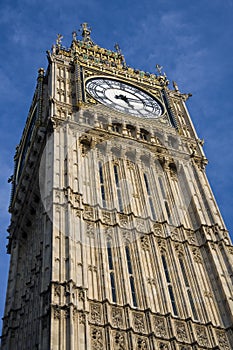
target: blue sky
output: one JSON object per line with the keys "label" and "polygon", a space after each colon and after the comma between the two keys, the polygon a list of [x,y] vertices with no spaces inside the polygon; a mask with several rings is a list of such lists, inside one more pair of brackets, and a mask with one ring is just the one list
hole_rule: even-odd
{"label": "blue sky", "polygon": [[78,30],[82,22],[88,22],[92,28],[92,38],[98,45],[113,50],[115,42],[119,43],[128,65],[145,71],[154,72],[157,62],[163,66],[170,82],[175,80],[182,92],[190,92],[194,95],[188,102],[188,107],[199,137],[205,139],[204,149],[209,162],[207,173],[214,193],[228,229],[233,234],[232,208],[233,204],[233,118],[232,99],[233,89],[232,85],[233,77],[233,0],[197,0],[192,2],[185,0],[146,0],[142,1],[122,0],[77,0],[63,1],[45,0],[41,2],[37,0],[24,0],[12,1],[2,0],[0,10],[0,27],[1,39],[0,62],[0,155],[1,159],[0,188],[1,193],[0,210],[1,225],[0,236],[0,271],[1,275],[0,294],[0,317],[3,313],[9,257],[5,253],[7,230],[9,223],[8,206],[11,186],[6,182],[13,171],[13,158],[16,146],[19,142],[30,105],[36,82],[38,67],[47,67],[46,52],[55,42],[57,33],[64,35],[63,44],[68,47],[71,43],[73,30]]}

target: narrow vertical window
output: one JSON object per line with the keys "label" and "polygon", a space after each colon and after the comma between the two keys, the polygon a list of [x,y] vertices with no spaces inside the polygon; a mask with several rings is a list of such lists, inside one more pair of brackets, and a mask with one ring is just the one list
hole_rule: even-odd
{"label": "narrow vertical window", "polygon": [[164,202],[165,209],[167,214],[168,221],[172,224],[172,220],[170,211],[169,206],[167,199],[166,193],[164,187],[163,182],[161,177],[158,177],[158,179],[162,195]]}
{"label": "narrow vertical window", "polygon": [[109,277],[110,275],[110,283],[111,287],[112,301],[115,302],[117,301],[116,293],[116,289],[115,278],[114,271],[113,258],[111,242],[108,241],[107,244],[107,250],[108,264],[110,272]]}
{"label": "narrow vertical window", "polygon": [[167,214],[167,215],[170,220],[171,215],[170,214],[170,210],[168,204],[168,202],[166,201],[164,202]]}
{"label": "narrow vertical window", "polygon": [[130,254],[129,247],[127,246],[125,247],[126,255],[128,270],[129,274],[130,274],[134,273],[132,271],[132,267]]}
{"label": "narrow vertical window", "polygon": [[167,282],[169,283],[171,282],[168,269],[166,259],[164,255],[162,255],[162,261],[163,265],[166,278]]}
{"label": "narrow vertical window", "polygon": [[166,197],[164,188],[161,177],[158,178],[160,186],[160,187],[162,194],[162,195],[165,200]]}
{"label": "narrow vertical window", "polygon": [[185,268],[183,260],[180,258],[179,259],[179,260],[181,268],[182,273],[186,287],[189,287],[189,284]]}
{"label": "narrow vertical window", "polygon": [[99,162],[99,172],[100,186],[101,194],[102,204],[105,209],[106,206],[106,197],[104,184],[103,169],[101,162]]}
{"label": "narrow vertical window", "polygon": [[119,187],[119,181],[118,170],[117,165],[114,165],[114,174],[115,178],[116,186]]}
{"label": "narrow vertical window", "polygon": [[170,285],[169,284],[168,288],[171,302],[174,314],[174,315],[178,316],[178,314],[176,304],[174,295],[172,286]]}
{"label": "narrow vertical window", "polygon": [[152,194],[150,193],[150,189],[148,179],[146,174],[144,172],[144,179],[147,191],[148,195]]}
{"label": "narrow vertical window", "polygon": [[116,296],[116,290],[115,281],[114,272],[111,272],[110,275],[111,286],[112,296],[112,301],[115,302],[117,301]]}
{"label": "narrow vertical window", "polygon": [[152,216],[153,220],[156,220],[156,217],[154,207],[153,202],[151,197],[149,197],[149,202]]}
{"label": "narrow vertical window", "polygon": [[121,190],[119,181],[118,166],[116,165],[114,165],[114,174],[115,180],[117,191],[118,203],[119,207],[119,211],[122,212],[123,212],[123,204]]}
{"label": "narrow vertical window", "polygon": [[109,269],[112,270],[113,268],[113,261],[112,254],[112,250],[110,242],[108,242],[107,245],[108,261],[109,265]]}
{"label": "narrow vertical window", "polygon": [[189,288],[187,291],[187,292],[189,300],[193,315],[194,319],[197,320],[198,318],[198,317],[195,305],[193,299],[192,294]]}
{"label": "narrow vertical window", "polygon": [[186,288],[187,288],[187,292],[189,301],[192,311],[194,319],[197,320],[198,318],[198,316],[194,301],[192,295],[190,288],[190,283],[189,285],[188,277],[186,271],[184,262],[182,258],[179,258],[179,261],[182,273]]}
{"label": "narrow vertical window", "polygon": [[162,257],[161,255],[164,271],[167,283],[169,295],[173,311],[174,315],[177,316],[178,316],[178,313],[175,298],[172,285],[171,282],[170,276],[167,263],[165,256],[165,255],[162,254]]}
{"label": "narrow vertical window", "polygon": [[135,286],[134,282],[133,271],[131,259],[130,250],[128,246],[125,246],[126,259],[127,263],[128,271],[129,275],[129,279],[131,291],[132,298],[133,304],[136,308],[137,306],[137,299]]}
{"label": "narrow vertical window", "polygon": [[135,287],[134,280],[133,276],[130,276],[130,281],[131,291],[133,303],[134,306],[137,307],[137,300]]}
{"label": "narrow vertical window", "polygon": [[151,194],[151,192],[148,178],[146,173],[142,174],[144,175],[144,180],[147,192],[149,204],[150,206],[151,213],[153,220],[156,220],[155,209],[154,210],[153,200]]}

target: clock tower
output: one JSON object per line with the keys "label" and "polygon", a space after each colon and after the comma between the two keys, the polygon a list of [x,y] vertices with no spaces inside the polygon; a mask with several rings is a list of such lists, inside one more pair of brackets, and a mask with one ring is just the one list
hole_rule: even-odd
{"label": "clock tower", "polygon": [[20,143],[16,151],[10,208],[11,218],[8,249],[11,258],[2,335],[2,350],[20,349],[61,350],[152,350],[156,349],[177,350],[217,349],[228,350],[233,349],[233,292],[232,279],[233,247],[207,179],[205,169],[207,161],[202,148],[203,142],[198,138],[185,103],[190,95],[180,92],[176,83],[171,87],[162,67],[157,65],[158,74],[145,72],[128,66],[118,46],[113,51],[102,48],[92,41],[88,25],[83,23],[81,40],[74,31],[70,48],[62,46],[62,36],[58,35],[56,43],[48,53],[48,68],[39,70],[35,92]]}

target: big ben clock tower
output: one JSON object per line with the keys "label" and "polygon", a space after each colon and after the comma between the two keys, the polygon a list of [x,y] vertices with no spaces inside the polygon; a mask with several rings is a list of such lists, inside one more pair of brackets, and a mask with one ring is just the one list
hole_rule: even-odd
{"label": "big ben clock tower", "polygon": [[62,47],[62,36],[58,35],[57,42],[48,53],[48,68],[39,70],[36,89],[19,146],[16,151],[10,208],[11,218],[8,249],[11,258],[2,335],[2,350],[24,349],[57,350],[155,350],[183,350],[214,349],[229,350],[233,348],[233,294],[232,277],[233,247],[206,176],[205,169],[207,162],[186,106],[189,95],[181,93],[176,83],[170,88],[169,81],[158,64],[156,75],[132,68],[127,65],[118,45],[111,51],[100,47],[92,41],[88,25],[84,22],[80,41],[74,31],[71,48]]}

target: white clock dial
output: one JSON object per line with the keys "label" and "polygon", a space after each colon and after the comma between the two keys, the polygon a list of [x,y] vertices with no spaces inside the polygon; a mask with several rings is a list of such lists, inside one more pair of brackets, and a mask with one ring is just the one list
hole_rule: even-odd
{"label": "white clock dial", "polygon": [[98,101],[114,109],[122,112],[131,114],[136,116],[140,116],[146,118],[156,118],[162,115],[163,109],[160,103],[153,97],[142,90],[137,88],[132,85],[124,83],[120,81],[108,78],[92,78],[87,81],[86,88],[87,92]]}

